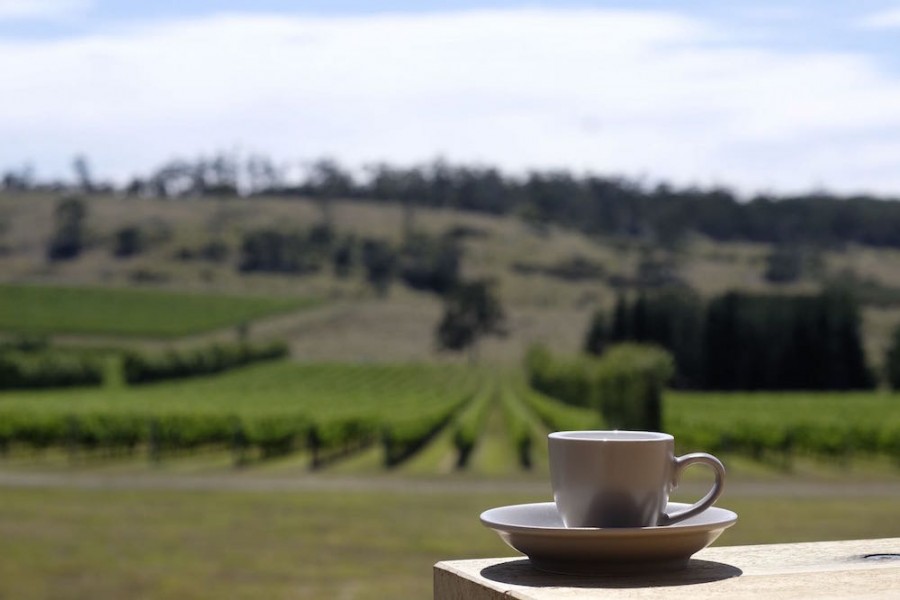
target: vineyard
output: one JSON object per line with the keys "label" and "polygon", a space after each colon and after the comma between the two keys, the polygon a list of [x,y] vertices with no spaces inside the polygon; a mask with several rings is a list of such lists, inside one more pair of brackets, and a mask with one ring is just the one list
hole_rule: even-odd
{"label": "vineyard", "polygon": [[[568,405],[529,388],[520,374],[458,366],[398,365],[301,364],[279,361],[232,370],[221,375],[130,387],[7,392],[0,394],[0,451],[34,453],[53,448],[78,456],[145,456],[151,461],[168,460],[202,449],[229,452],[238,466],[289,454],[304,454],[312,468],[325,468],[359,452],[377,453],[384,468],[395,468],[422,452],[440,437],[446,437],[451,467],[464,470],[481,444],[505,444],[516,468],[528,469],[534,464],[536,452],[543,452],[546,432],[556,430],[601,428],[605,425],[597,410]],[[785,465],[797,454],[830,458],[860,455],[900,457],[900,398],[872,393],[840,394],[705,394],[669,392],[665,398],[665,429],[675,435],[681,451],[701,449],[719,453],[736,453]]]}
{"label": "vineyard", "polygon": [[172,338],[238,324],[260,317],[313,306],[316,301],[309,299],[257,297],[178,293],[153,290],[15,285],[0,285],[0,331],[42,335],[59,333],[140,336],[155,338]]}
{"label": "vineyard", "polygon": [[297,452],[308,453],[311,468],[318,468],[359,451],[380,446],[384,467],[396,467],[425,447],[437,433],[452,427],[457,466],[461,468],[482,436],[487,414],[500,409],[510,430],[521,466],[530,466],[532,447],[547,431],[575,423],[598,424],[594,412],[564,405],[527,389],[513,377],[491,378],[486,371],[458,366],[412,365],[355,365],[333,364],[301,365],[284,361],[235,370],[218,376],[180,382],[113,388],[15,392],[0,394],[0,447],[5,451],[20,449],[31,452],[60,447],[78,455],[87,452],[109,456],[128,456],[143,452],[154,461],[203,448],[216,448],[232,452],[236,465]]}
{"label": "vineyard", "polygon": [[847,393],[681,393],[671,392],[666,395],[665,420],[667,427],[686,449],[726,453],[740,453],[756,459],[789,465],[795,455],[810,455],[833,459],[847,459],[855,455],[867,456],[882,455],[894,458],[900,465],[900,396],[874,392]]}

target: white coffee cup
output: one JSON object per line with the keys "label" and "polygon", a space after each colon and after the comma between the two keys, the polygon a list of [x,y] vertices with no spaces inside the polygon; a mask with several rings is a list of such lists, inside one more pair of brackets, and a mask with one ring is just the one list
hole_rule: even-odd
{"label": "white coffee cup", "polygon": [[[554,499],[563,522],[568,527],[645,527],[672,524],[698,514],[711,506],[723,491],[725,469],[721,462],[709,453],[692,453],[677,458],[674,454],[674,437],[666,433],[630,431],[563,431],[549,434],[549,453],[551,477]],[[712,467],[716,479],[709,492],[699,501],[688,508],[672,514],[666,513],[669,494],[677,485],[683,468],[698,463]]]}

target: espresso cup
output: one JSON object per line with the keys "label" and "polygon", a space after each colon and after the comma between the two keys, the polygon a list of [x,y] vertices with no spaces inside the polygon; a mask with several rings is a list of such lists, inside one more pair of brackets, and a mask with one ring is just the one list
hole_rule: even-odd
{"label": "espresso cup", "polygon": [[[564,431],[549,434],[549,452],[551,479],[555,503],[565,527],[644,527],[669,525],[698,514],[711,506],[723,491],[725,469],[721,462],[709,453],[693,453],[678,457],[674,456],[674,437],[666,433],[630,431]],[[699,463],[712,467],[716,479],[709,492],[699,501],[688,508],[671,514],[666,512],[670,492],[676,487],[682,472],[686,467]]]}

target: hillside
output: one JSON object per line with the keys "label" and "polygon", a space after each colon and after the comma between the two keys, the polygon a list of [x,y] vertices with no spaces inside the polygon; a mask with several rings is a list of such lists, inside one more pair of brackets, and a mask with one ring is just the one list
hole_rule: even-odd
{"label": "hillside", "polygon": [[[450,234],[462,250],[462,276],[493,278],[508,316],[508,337],[487,341],[479,351],[483,361],[516,362],[527,344],[539,340],[560,351],[579,349],[593,311],[610,307],[619,291],[678,283],[708,296],[732,289],[774,292],[812,291],[835,279],[853,283],[864,299],[865,337],[870,362],[879,363],[890,331],[900,320],[900,250],[848,246],[840,250],[800,249],[788,283],[772,284],[773,247],[767,244],[714,242],[695,234],[670,251],[631,239],[588,236],[556,226],[529,224],[515,217],[497,217],[460,211],[418,208],[411,214],[398,205],[351,200],[318,201],[293,198],[209,198],[165,199],[107,196],[86,197],[81,225],[84,251],[68,260],[48,260],[46,250],[59,226],[58,196],[44,193],[8,193],[0,194],[0,279],[4,282],[87,286],[137,287],[253,296],[318,298],[324,301],[316,308],[258,320],[249,328],[254,337],[288,336],[296,358],[358,361],[457,360],[437,352],[432,333],[441,313],[440,297],[394,282],[382,298],[366,283],[360,264],[353,264],[347,277],[337,277],[330,263],[299,273],[246,272],[241,270],[244,235],[256,231],[305,231],[327,222],[336,235],[400,244],[405,232],[416,231],[435,237]],[[130,239],[133,247],[125,256],[116,256]]]}

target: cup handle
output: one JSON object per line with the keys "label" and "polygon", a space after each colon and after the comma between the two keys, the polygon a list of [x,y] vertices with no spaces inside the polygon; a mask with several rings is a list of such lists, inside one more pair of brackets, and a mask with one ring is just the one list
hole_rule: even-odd
{"label": "cup handle", "polygon": [[664,512],[659,518],[659,525],[670,525],[696,515],[710,507],[722,493],[724,487],[725,469],[722,463],[715,457],[706,453],[691,453],[674,459],[673,485],[677,486],[683,470],[693,464],[704,464],[712,468],[715,474],[715,482],[707,494],[699,501],[688,508],[670,515]]}

